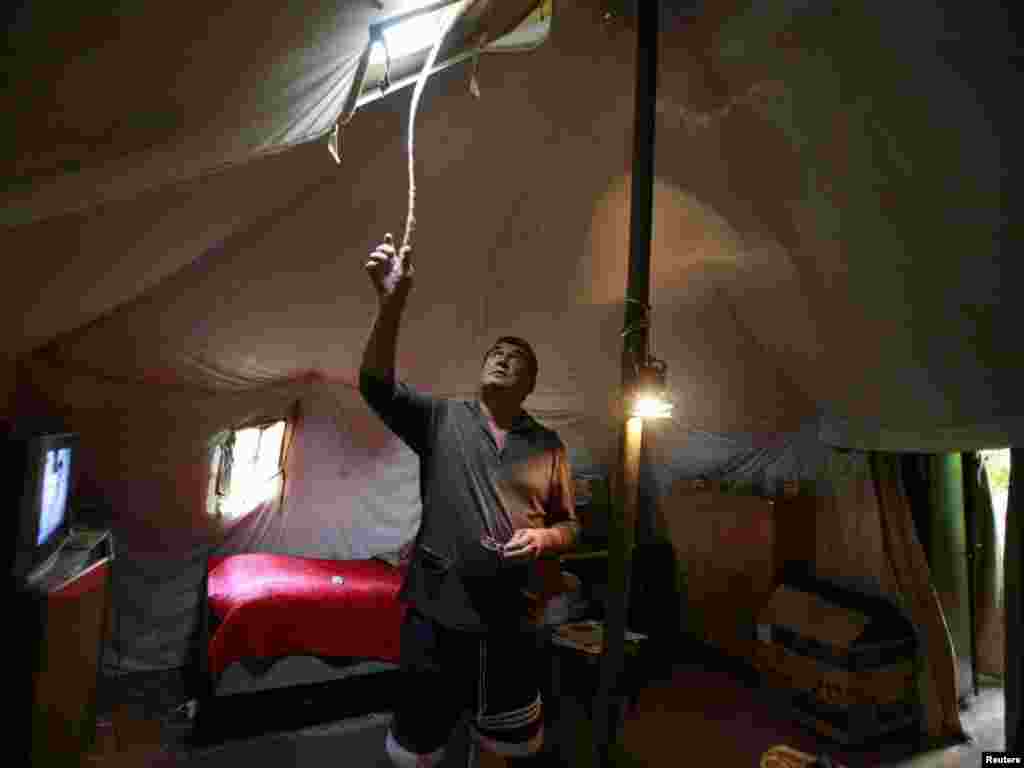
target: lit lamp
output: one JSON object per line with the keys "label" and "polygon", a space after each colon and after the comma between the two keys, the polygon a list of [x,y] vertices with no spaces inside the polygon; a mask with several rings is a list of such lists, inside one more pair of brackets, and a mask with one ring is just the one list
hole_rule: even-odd
{"label": "lit lamp", "polygon": [[629,416],[647,419],[671,418],[673,409],[673,405],[668,398],[667,385],[667,365],[664,361],[649,357],[646,365],[640,366],[638,372],[633,394],[631,400]]}

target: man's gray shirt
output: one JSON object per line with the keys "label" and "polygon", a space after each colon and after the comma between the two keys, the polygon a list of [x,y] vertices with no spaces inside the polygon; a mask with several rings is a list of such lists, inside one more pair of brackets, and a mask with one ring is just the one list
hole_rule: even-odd
{"label": "man's gray shirt", "polygon": [[487,425],[487,418],[477,401],[435,398],[419,392],[402,382],[383,378],[363,370],[360,375],[360,391],[371,409],[419,456],[422,518],[400,597],[434,620],[450,628],[474,631],[510,627],[538,620],[536,598],[559,565],[555,558],[524,565],[501,563],[497,555],[480,544],[486,534],[503,543],[519,528],[565,526],[577,531],[571,475],[565,447],[556,433],[544,427],[526,413],[509,431],[504,446],[500,451]]}

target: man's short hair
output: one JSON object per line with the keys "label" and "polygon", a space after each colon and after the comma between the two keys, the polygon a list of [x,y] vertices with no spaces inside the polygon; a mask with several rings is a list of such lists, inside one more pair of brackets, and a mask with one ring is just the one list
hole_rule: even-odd
{"label": "man's short hair", "polygon": [[531,387],[536,384],[538,369],[538,361],[532,346],[524,339],[514,336],[502,336],[497,339],[486,352],[484,360],[491,354],[495,347],[502,343],[512,344],[522,350],[526,358],[531,383]]}

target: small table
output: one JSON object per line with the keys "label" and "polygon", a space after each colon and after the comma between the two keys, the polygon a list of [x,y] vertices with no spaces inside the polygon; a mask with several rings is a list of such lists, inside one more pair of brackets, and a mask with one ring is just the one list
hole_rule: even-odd
{"label": "small table", "polygon": [[[581,724],[572,716],[573,702],[579,703],[575,710],[592,723],[594,716],[594,707],[599,692],[601,659],[603,636],[603,623],[596,621],[580,621],[551,626],[547,635],[547,649],[550,662],[549,689],[544,693],[546,732],[555,738],[546,738],[545,752],[563,751],[567,748],[566,739],[576,732]],[[617,691],[613,692],[613,698],[634,707],[645,681],[642,652],[645,635],[627,632],[623,673]]]}

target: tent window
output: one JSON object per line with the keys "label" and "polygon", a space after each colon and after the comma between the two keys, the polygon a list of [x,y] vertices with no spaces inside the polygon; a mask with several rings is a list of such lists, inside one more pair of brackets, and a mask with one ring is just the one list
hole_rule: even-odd
{"label": "tent window", "polygon": [[265,425],[230,431],[216,444],[212,452],[208,510],[211,515],[233,520],[247,513],[260,504],[275,496],[280,489],[282,452],[286,422],[282,420]]}
{"label": "tent window", "polygon": [[385,28],[382,33],[383,45],[375,45],[371,51],[369,67],[384,67],[387,56],[396,62],[412,54],[423,51],[433,45],[442,27],[442,23],[451,13],[461,11],[465,2],[452,2],[444,7],[414,15],[404,21]]}
{"label": "tent window", "polygon": [[[377,43],[373,45],[359,92],[358,104],[362,106],[385,95],[393,90],[413,83],[425,64],[430,50],[438,35],[441,23],[450,11],[462,9],[468,0],[453,0],[447,3],[432,3],[422,0],[423,12],[386,27],[382,32],[387,46]],[[552,0],[543,0],[515,29],[501,37],[488,43],[483,50],[490,52],[523,52],[534,50],[546,40],[550,32],[553,8]],[[442,70],[480,53],[475,46],[464,43],[441,51],[442,56],[435,64],[434,71]]]}

